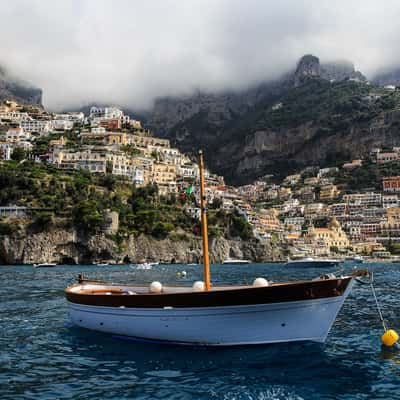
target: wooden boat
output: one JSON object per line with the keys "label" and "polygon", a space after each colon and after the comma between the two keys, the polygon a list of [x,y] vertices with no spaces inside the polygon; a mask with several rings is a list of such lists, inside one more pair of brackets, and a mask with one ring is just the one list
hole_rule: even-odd
{"label": "wooden boat", "polygon": [[333,323],[343,303],[353,286],[355,277],[365,275],[365,272],[357,272],[349,276],[290,282],[272,283],[267,286],[216,286],[207,291],[197,291],[189,287],[164,286],[161,293],[155,294],[146,286],[117,285],[87,280],[82,276],[78,284],[66,288],[70,319],[75,324],[82,327],[137,339],[184,344],[213,345],[237,345],[300,341],[306,340],[324,342]]}
{"label": "wooden boat", "polygon": [[207,232],[207,226],[202,153],[200,153],[200,194],[203,244],[204,282],[195,282],[193,287],[163,286],[158,282],[154,282],[149,285],[116,284],[90,280],[81,275],[77,283],[65,289],[71,321],[78,326],[138,340],[191,345],[222,346],[245,345],[299,341],[309,341],[324,342],[333,323],[343,303],[353,287],[356,277],[366,275],[367,271],[357,271],[350,275],[337,277],[331,274],[312,280],[285,282],[269,282],[262,278],[256,278],[252,285],[234,286],[212,286],[210,280]]}

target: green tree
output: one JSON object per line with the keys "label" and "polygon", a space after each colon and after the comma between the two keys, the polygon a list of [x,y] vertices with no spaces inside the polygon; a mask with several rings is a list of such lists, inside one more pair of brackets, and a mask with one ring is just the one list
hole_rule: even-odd
{"label": "green tree", "polygon": [[95,201],[91,200],[86,200],[79,203],[74,210],[73,214],[74,220],[75,225],[86,231],[95,233],[99,232],[102,228],[104,224],[104,217],[98,205]]}
{"label": "green tree", "polygon": [[14,148],[11,155],[11,159],[16,161],[20,161],[25,159],[27,155],[26,151],[22,148],[21,147],[17,147],[15,148]]}

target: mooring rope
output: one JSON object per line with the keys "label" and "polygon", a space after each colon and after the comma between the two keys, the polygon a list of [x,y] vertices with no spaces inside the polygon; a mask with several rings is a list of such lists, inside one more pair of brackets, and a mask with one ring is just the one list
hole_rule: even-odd
{"label": "mooring rope", "polygon": [[380,306],[378,301],[373,283],[374,280],[373,273],[371,270],[370,284],[373,296],[375,300],[376,305],[380,319],[381,320],[385,333],[387,330],[386,325],[382,314]]}

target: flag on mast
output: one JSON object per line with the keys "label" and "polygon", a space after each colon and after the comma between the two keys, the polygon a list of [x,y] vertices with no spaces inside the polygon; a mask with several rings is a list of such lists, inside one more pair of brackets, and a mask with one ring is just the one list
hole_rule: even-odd
{"label": "flag on mast", "polygon": [[189,187],[185,189],[185,194],[188,195],[192,193],[193,191],[193,186],[191,183]]}

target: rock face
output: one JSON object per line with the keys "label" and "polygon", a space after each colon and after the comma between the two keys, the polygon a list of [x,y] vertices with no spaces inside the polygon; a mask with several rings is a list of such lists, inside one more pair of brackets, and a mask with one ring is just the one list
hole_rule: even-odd
{"label": "rock face", "polygon": [[230,122],[252,110],[253,107],[261,102],[273,100],[283,94],[288,87],[292,86],[292,80],[285,77],[280,80],[275,82],[266,82],[255,87],[239,92],[207,93],[199,91],[193,95],[180,98],[161,98],[157,99],[153,109],[147,117],[147,124],[157,135],[162,136],[171,137],[171,133],[191,119],[196,120],[204,119],[217,127],[221,127],[225,124]]}
{"label": "rock face", "polygon": [[400,68],[395,68],[395,69],[377,74],[373,79],[372,82],[377,85],[383,86],[388,85],[400,86]]}
{"label": "rock face", "polygon": [[[118,245],[112,240],[102,235],[87,237],[81,237],[73,230],[69,231],[57,229],[32,235],[21,229],[12,235],[0,236],[0,264],[29,264],[47,262],[73,264],[95,263],[101,261],[136,263],[145,260],[153,260],[168,263],[182,263],[201,262],[202,247],[200,237],[189,237],[185,240],[157,239],[143,235],[138,237],[131,236]],[[211,262],[220,262],[229,257],[250,259],[257,262],[262,262],[283,260],[283,256],[280,250],[267,243],[262,243],[256,240],[244,242],[240,240],[227,240],[223,238],[215,238],[210,241],[210,256]]]}
{"label": "rock face", "polygon": [[[314,55],[306,55],[300,59],[294,71],[273,82],[267,82],[241,92],[213,94],[198,93],[184,98],[166,98],[158,100],[148,120],[149,125],[157,133],[170,139],[175,146],[188,153],[194,153],[200,148],[204,149],[207,163],[211,169],[227,178],[227,182],[233,184],[248,183],[263,175],[296,168],[312,162],[324,165],[329,157],[334,160],[339,153],[351,157],[363,156],[368,150],[368,146],[400,144],[398,125],[391,126],[381,121],[392,119],[390,115],[396,110],[381,108],[385,112],[378,115],[377,110],[366,100],[370,87],[363,83],[367,80],[349,61],[322,63]],[[307,103],[301,96],[307,96]],[[321,103],[327,109],[321,110]]]}
{"label": "rock face", "polygon": [[256,104],[273,101],[295,86],[299,86],[304,78],[320,78],[328,80],[341,80],[352,78],[366,79],[359,71],[355,71],[353,63],[346,61],[342,61],[320,64],[319,58],[312,55],[305,55],[299,61],[295,71],[284,74],[277,80],[264,82],[254,87],[238,92],[206,93],[198,91],[193,95],[175,98],[171,97],[160,98],[156,101],[153,109],[147,117],[148,126],[154,130],[158,135],[172,137],[171,133],[191,119],[204,119],[211,124],[222,127],[226,123],[234,120],[252,110]]}
{"label": "rock face", "polygon": [[21,80],[18,80],[10,76],[4,69],[0,67],[0,101],[8,100],[12,100],[17,102],[21,104],[28,104],[33,105],[42,106],[42,90],[34,87],[30,84]]}
{"label": "rock face", "polygon": [[299,86],[303,81],[305,77],[321,77],[321,68],[320,63],[318,58],[312,55],[304,55],[300,60],[297,66],[296,70],[294,74],[294,83],[295,87]]}
{"label": "rock face", "polygon": [[331,81],[341,81],[347,79],[355,79],[361,81],[367,81],[366,77],[359,71],[356,71],[353,63],[349,61],[343,60],[344,61],[339,61],[328,63],[323,63],[321,66],[321,78]]}

